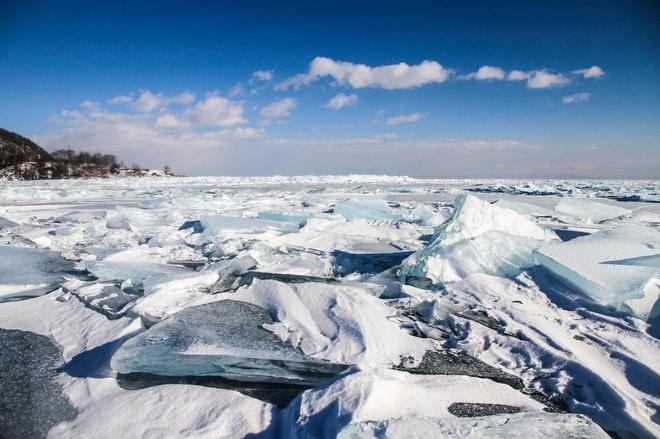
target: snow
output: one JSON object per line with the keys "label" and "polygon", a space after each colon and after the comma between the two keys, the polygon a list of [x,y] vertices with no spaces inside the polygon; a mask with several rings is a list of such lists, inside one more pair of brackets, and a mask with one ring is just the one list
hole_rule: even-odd
{"label": "snow", "polygon": [[464,419],[440,419],[419,417],[395,419],[377,422],[369,421],[350,425],[341,431],[337,437],[341,439],[351,439],[386,438],[391,439],[441,437],[482,439],[524,439],[532,437],[570,438],[595,438],[606,439],[610,437],[596,425],[583,416],[545,413],[522,413],[514,414]]}
{"label": "snow", "polygon": [[457,281],[474,272],[479,272],[510,277],[533,265],[532,251],[548,240],[557,239],[555,234],[510,209],[491,204],[472,195],[464,194],[456,197],[453,215],[447,222],[436,230],[434,240],[427,248],[412,255],[404,263],[404,276],[421,276],[430,278],[434,282],[450,282]]}
{"label": "snow", "polygon": [[[335,437],[444,437],[603,437],[603,429],[624,439],[658,437],[657,411],[660,406],[658,328],[660,185],[657,181],[429,180],[383,176],[300,176],[296,177],[183,177],[0,182],[0,293],[0,327],[45,334],[61,349],[63,364],[56,377],[79,416],[53,427],[49,437]],[[117,373],[151,369],[162,374],[205,374],[209,359],[230,370],[228,378],[150,379]],[[288,389],[292,402],[279,408],[261,400],[264,389],[297,380],[315,387]],[[572,413],[546,413],[556,403]],[[227,312],[232,303],[252,312]],[[260,391],[241,393],[243,385]],[[562,243],[552,230],[561,231]]]}
{"label": "snow", "polygon": [[[574,239],[568,242],[541,247],[536,254],[536,261],[564,283],[599,303],[619,309],[628,310],[644,319],[653,318],[652,308],[658,295],[657,283],[651,281],[660,275],[660,268],[656,265],[642,262],[634,263],[621,262],[621,260],[643,258],[656,258],[660,253],[660,232],[650,228],[636,225],[625,225]],[[643,298],[650,295],[648,300],[634,302],[633,300]]]}

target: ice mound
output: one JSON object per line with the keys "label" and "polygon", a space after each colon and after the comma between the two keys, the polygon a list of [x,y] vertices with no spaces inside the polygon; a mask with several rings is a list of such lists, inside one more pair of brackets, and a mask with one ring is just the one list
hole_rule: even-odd
{"label": "ice mound", "polygon": [[38,249],[7,246],[0,245],[0,302],[38,296],[53,290],[60,286],[63,281],[62,275],[73,270],[74,266],[73,262],[66,260],[54,252]]}
{"label": "ice mound", "polygon": [[473,418],[457,418],[439,419],[419,417],[400,418],[377,422],[369,421],[349,425],[341,431],[337,437],[341,439],[403,439],[413,437],[463,438],[484,439],[521,439],[535,437],[608,439],[610,436],[594,423],[584,416],[572,414],[540,413],[518,413],[514,414],[488,416]]}
{"label": "ice mound", "polygon": [[556,206],[555,210],[560,213],[568,215],[595,223],[599,223],[630,214],[630,210],[619,207],[582,199],[571,197],[563,197]]}
{"label": "ice mound", "polygon": [[660,274],[660,268],[654,262],[660,253],[660,232],[647,227],[635,225],[625,225],[574,239],[567,242],[542,246],[535,254],[536,261],[565,284],[599,303],[632,313],[643,319],[654,318],[660,311],[656,305],[658,294],[657,279]]}
{"label": "ice mound", "polygon": [[[393,370],[379,369],[372,371],[360,371],[346,375],[330,384],[325,386],[306,391],[286,409],[282,416],[292,419],[295,423],[284,437],[335,437],[346,425],[368,421],[384,421],[405,417],[428,417],[455,420],[448,407],[457,402],[496,404],[504,404],[519,408],[524,412],[542,412],[543,405],[524,394],[506,385],[486,379],[457,375],[417,375]],[[434,437],[425,434],[421,437]]]}
{"label": "ice mound", "polygon": [[252,303],[267,310],[277,322],[267,327],[285,342],[300,347],[303,352],[311,357],[344,364],[357,364],[363,367],[399,364],[402,356],[420,360],[425,352],[433,347],[431,340],[414,337],[401,329],[396,321],[391,320],[392,310],[367,290],[367,286],[310,282],[295,284],[287,284],[272,280],[255,279],[250,287],[240,289],[224,297]]}
{"label": "ice mound", "polygon": [[112,368],[121,373],[140,372],[171,376],[210,375],[245,381],[286,382],[308,384],[321,382],[338,374],[345,368],[341,365],[310,359],[298,349],[284,343],[275,335],[263,328],[264,325],[272,325],[273,321],[264,309],[248,303],[231,300],[223,300],[216,302],[184,309],[170,318],[155,325],[145,332],[127,341],[114,355],[111,362]]}
{"label": "ice mound", "polygon": [[347,220],[362,219],[385,221],[392,221],[390,222],[400,221],[402,217],[394,213],[385,200],[373,199],[369,200],[355,200],[339,201],[335,204],[334,213],[341,215]]}
{"label": "ice mound", "polygon": [[459,281],[470,273],[478,272],[507,277],[515,276],[525,269],[533,265],[532,251],[547,241],[557,238],[555,234],[510,209],[491,204],[472,195],[462,194],[456,198],[454,212],[451,218],[436,231],[434,239],[428,247],[412,255],[403,262],[403,277],[417,276],[430,278],[434,283]]}

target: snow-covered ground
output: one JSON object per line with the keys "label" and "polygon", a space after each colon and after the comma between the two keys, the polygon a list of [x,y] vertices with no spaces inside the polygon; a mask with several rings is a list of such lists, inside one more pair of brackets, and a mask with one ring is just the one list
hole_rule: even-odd
{"label": "snow-covered ground", "polygon": [[[82,438],[153,437],[595,437],[652,438],[660,434],[660,181],[549,181],[421,180],[407,177],[355,176],[141,178],[19,182],[0,181],[0,366],[0,437]],[[61,351],[60,365],[21,366],[30,355],[30,333],[20,338],[12,329],[45,336]],[[63,415],[25,417],[16,407],[47,407],[58,387],[73,407]],[[57,384],[40,393],[43,376]],[[17,378],[36,385],[16,386]]]}

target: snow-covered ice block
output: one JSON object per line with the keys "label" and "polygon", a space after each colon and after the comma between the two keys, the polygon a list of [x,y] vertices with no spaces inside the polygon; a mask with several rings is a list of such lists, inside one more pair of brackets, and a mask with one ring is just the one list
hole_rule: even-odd
{"label": "snow-covered ice block", "polygon": [[103,220],[106,216],[106,211],[77,211],[75,212],[71,212],[56,218],[54,222],[61,223],[67,223],[86,224],[90,223],[95,220]]}
{"label": "snow-covered ice block", "polygon": [[63,275],[74,270],[74,263],[63,258],[57,253],[44,250],[28,248],[5,246],[0,245],[0,302],[38,296],[53,290],[60,286],[63,281]]}
{"label": "snow-covered ice block", "polygon": [[426,351],[432,348],[432,343],[428,340],[415,337],[400,328],[398,322],[390,320],[394,311],[373,295],[366,285],[309,282],[296,284],[287,284],[272,280],[255,279],[250,287],[238,289],[235,293],[226,294],[225,297],[252,303],[267,310],[277,323],[268,328],[283,340],[302,349],[304,353],[312,357],[337,363],[356,364],[365,367],[399,364],[402,355],[420,361]]}
{"label": "snow-covered ice block", "polygon": [[[300,395],[283,413],[284,417],[295,421],[286,437],[335,437],[347,424],[368,421],[384,421],[405,417],[428,417],[446,419],[456,419],[448,408],[456,402],[491,404],[503,404],[516,407],[525,412],[542,412],[543,405],[509,386],[486,379],[457,375],[419,375],[406,372],[383,369],[365,371],[358,371],[344,376],[328,385],[309,390]],[[421,437],[435,437],[432,435],[424,435]]]}
{"label": "snow-covered ice block", "polygon": [[92,308],[100,312],[110,318],[120,318],[123,314],[122,309],[128,304],[140,297],[143,292],[128,290],[132,292],[128,293],[113,282],[100,282],[97,283],[85,285],[71,291],[75,295]]}
{"label": "snow-covered ice block", "polygon": [[385,221],[400,221],[402,217],[394,213],[385,200],[373,199],[369,200],[353,200],[339,201],[335,204],[334,213],[341,215],[347,220],[362,219]]}
{"label": "snow-covered ice block", "polygon": [[568,215],[595,223],[603,222],[612,219],[628,215],[632,212],[624,208],[573,197],[563,197],[556,206],[555,210],[560,213]]}
{"label": "snow-covered ice block", "polygon": [[455,438],[490,439],[523,439],[536,437],[557,438],[576,438],[607,439],[611,437],[585,416],[573,414],[543,413],[518,413],[514,414],[487,416],[472,418],[455,418],[439,419],[420,417],[401,417],[385,421],[368,421],[350,425],[340,431],[337,439],[404,439],[414,437],[434,437],[450,439]]}
{"label": "snow-covered ice block", "polygon": [[654,262],[660,253],[660,232],[647,227],[635,225],[625,225],[574,239],[567,242],[547,245],[539,248],[535,255],[537,262],[570,287],[604,305],[609,305],[621,310],[631,312],[643,319],[651,318],[660,311],[655,306],[658,291],[657,282],[652,281],[660,275],[660,269]]}
{"label": "snow-covered ice block", "polygon": [[0,229],[11,228],[16,226],[19,224],[15,223],[15,222],[3,217],[0,217]]}
{"label": "snow-covered ice block", "polygon": [[474,272],[480,272],[499,276],[510,277],[533,265],[532,251],[548,240],[558,239],[555,234],[510,209],[491,204],[472,195],[462,194],[456,198],[454,212],[451,218],[436,231],[434,240],[427,248],[415,253],[403,262],[403,277],[412,276],[426,277],[437,283],[457,281]]}
{"label": "snow-covered ice block", "polygon": [[264,309],[248,303],[231,300],[223,300],[216,302],[184,309],[170,318],[155,325],[145,332],[127,341],[112,357],[112,368],[121,373],[142,372],[169,376],[210,375],[245,381],[287,382],[308,384],[321,382],[340,373],[344,366],[307,357],[298,349],[281,341],[277,336],[263,328],[264,325],[272,325],[273,321]]}

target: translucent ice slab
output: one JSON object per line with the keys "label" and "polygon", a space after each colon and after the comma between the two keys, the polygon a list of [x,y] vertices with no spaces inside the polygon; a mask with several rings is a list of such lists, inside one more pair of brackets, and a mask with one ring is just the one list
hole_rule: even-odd
{"label": "translucent ice slab", "polygon": [[286,382],[311,384],[326,380],[341,372],[345,366],[308,358],[300,350],[282,342],[277,336],[262,327],[274,323],[265,310],[255,305],[231,300],[224,300],[182,310],[170,318],[155,325],[145,332],[127,341],[112,357],[112,368],[121,373],[142,372],[169,376],[210,375],[245,381]]}

